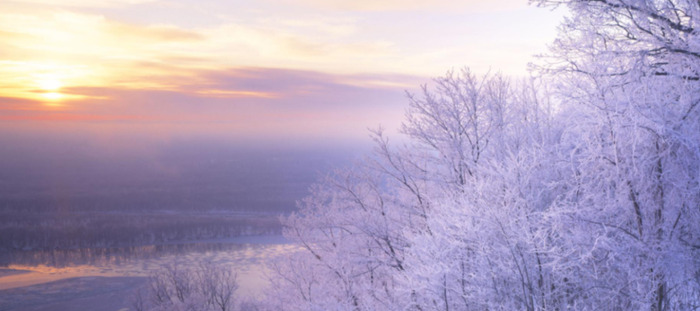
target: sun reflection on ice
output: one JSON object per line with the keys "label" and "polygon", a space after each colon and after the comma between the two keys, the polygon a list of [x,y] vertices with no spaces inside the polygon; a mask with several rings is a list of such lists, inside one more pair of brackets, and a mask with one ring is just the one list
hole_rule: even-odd
{"label": "sun reflection on ice", "polygon": [[0,290],[45,283],[68,278],[92,276],[122,276],[143,277],[154,271],[170,265],[178,265],[186,267],[194,267],[202,263],[229,266],[237,272],[241,295],[254,296],[261,294],[269,283],[269,276],[271,272],[267,266],[267,262],[280,256],[301,250],[300,246],[283,241],[275,237],[239,237],[229,241],[189,243],[123,247],[117,248],[95,248],[60,250],[40,250],[20,252],[10,257],[9,264],[4,268],[26,273],[3,276],[0,273]]}

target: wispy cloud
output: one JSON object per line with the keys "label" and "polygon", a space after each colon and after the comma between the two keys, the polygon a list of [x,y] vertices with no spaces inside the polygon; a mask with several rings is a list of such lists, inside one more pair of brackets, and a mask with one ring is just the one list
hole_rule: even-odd
{"label": "wispy cloud", "polygon": [[515,0],[492,0],[488,1],[472,0],[455,2],[451,0],[386,0],[382,1],[364,0],[347,1],[345,0],[285,0],[288,2],[301,3],[309,6],[326,8],[336,10],[376,11],[404,11],[427,10],[436,10],[440,11],[445,10],[455,10],[475,12],[493,11],[510,10],[523,7],[527,5],[527,1]]}
{"label": "wispy cloud", "polygon": [[406,85],[417,86],[423,78],[403,75],[338,75],[313,71],[266,68],[235,68],[224,70],[202,70],[197,73],[197,81],[174,90],[154,90],[110,87],[68,87],[64,91],[69,94],[82,94],[83,98],[69,98],[62,101],[60,107],[46,106],[43,101],[17,98],[0,98],[0,111],[4,111],[1,120],[12,121],[129,122],[171,124],[224,124],[238,132],[260,135],[303,132],[309,135],[329,134],[334,133],[341,136],[365,137],[366,129],[381,123],[396,128],[401,117],[405,101],[404,92]]}
{"label": "wispy cloud", "polygon": [[120,7],[156,1],[157,0],[102,0],[98,1],[90,0],[8,0],[8,3],[42,5],[66,7],[72,7],[109,8]]}
{"label": "wispy cloud", "polygon": [[335,126],[364,133],[364,127],[382,122],[395,123],[402,115],[403,90],[414,87],[449,69],[468,65],[478,72],[493,68],[508,73],[523,73],[528,60],[553,34],[541,30],[552,28],[553,22],[526,8],[521,0],[475,1],[355,1],[317,0],[207,1],[194,5],[187,1],[112,0],[102,1],[71,0],[14,0],[0,2],[0,107],[4,120],[37,120],[114,122],[119,121],[213,123],[234,124],[245,131],[300,130],[324,132],[323,126]]}

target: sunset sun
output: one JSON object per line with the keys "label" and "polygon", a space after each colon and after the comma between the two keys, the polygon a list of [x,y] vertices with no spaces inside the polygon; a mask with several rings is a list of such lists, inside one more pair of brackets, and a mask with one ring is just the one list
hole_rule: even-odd
{"label": "sunset sun", "polygon": [[700,0],[73,0],[0,0],[0,311],[128,310],[145,311],[179,310],[262,311],[349,310],[355,311],[592,310],[700,311]]}
{"label": "sunset sun", "polygon": [[[45,75],[36,80],[36,84],[39,89],[41,94],[41,98],[48,101],[54,102],[62,99],[65,95],[59,92],[63,85],[60,79],[54,75]],[[50,104],[55,106],[55,103]]]}
{"label": "sunset sun", "polygon": [[59,90],[62,86],[62,84],[58,79],[54,78],[46,78],[44,79],[38,80],[37,83],[40,89],[46,91],[55,91]]}

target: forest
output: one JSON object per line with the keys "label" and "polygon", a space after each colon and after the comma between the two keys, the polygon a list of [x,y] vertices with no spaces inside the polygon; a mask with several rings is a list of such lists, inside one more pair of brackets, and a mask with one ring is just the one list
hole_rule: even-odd
{"label": "forest", "polygon": [[269,309],[312,310],[699,310],[700,306],[700,2],[691,0],[535,0],[533,4],[546,7],[568,6],[569,12],[549,53],[534,60],[531,79],[514,79],[495,73],[476,75],[467,69],[451,72],[424,86],[420,94],[408,94],[409,105],[401,131],[407,138],[396,145],[379,129],[372,132],[376,150],[366,160],[319,183],[301,204],[299,212],[285,218],[285,235],[306,249],[273,265],[277,276],[265,304]]}
{"label": "forest", "polygon": [[375,151],[351,168],[339,170],[314,186],[309,196],[299,203],[299,210],[283,219],[285,236],[304,248],[271,264],[272,287],[254,309],[266,310],[700,310],[700,57],[700,2],[693,0],[533,0],[532,4],[548,8],[566,6],[569,11],[549,52],[533,60],[531,78],[517,79],[496,73],[476,74],[467,69],[452,71],[423,86],[421,92],[408,95],[408,108],[399,139],[386,136],[381,128],[372,131]]}

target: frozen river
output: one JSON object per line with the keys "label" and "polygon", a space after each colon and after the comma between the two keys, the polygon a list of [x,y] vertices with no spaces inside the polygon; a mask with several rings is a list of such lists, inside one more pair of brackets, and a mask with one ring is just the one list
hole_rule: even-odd
{"label": "frozen river", "polygon": [[128,301],[134,290],[143,285],[148,274],[167,265],[190,266],[201,264],[212,264],[229,266],[238,273],[239,287],[238,295],[253,296],[260,294],[268,282],[265,261],[299,249],[280,236],[255,236],[222,240],[198,241],[171,244],[109,248],[95,248],[45,251],[30,250],[0,255],[0,263],[4,268],[0,272],[0,310],[61,310],[73,305],[85,307],[92,306],[100,310],[128,310]]}

